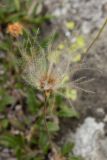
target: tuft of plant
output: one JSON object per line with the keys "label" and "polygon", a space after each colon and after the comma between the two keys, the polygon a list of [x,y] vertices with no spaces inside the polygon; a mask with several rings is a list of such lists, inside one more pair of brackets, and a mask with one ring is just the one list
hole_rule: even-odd
{"label": "tuft of plant", "polygon": [[[76,42],[72,46],[68,42],[57,44],[52,45],[54,40],[56,42],[56,35],[48,38],[42,39],[42,42],[37,39],[37,35],[33,39],[33,32],[28,37],[24,31],[23,34],[17,38],[19,40],[17,43],[16,39],[12,39],[8,37],[7,41],[1,45],[2,50],[8,52],[7,56],[5,60],[5,68],[6,72],[5,76],[0,78],[1,85],[3,84],[0,90],[0,104],[1,102],[0,113],[5,114],[0,122],[0,145],[10,149],[11,155],[19,160],[43,160],[47,159],[54,160],[81,160],[81,158],[73,155],[72,151],[74,144],[69,143],[65,144],[60,148],[55,144],[54,137],[57,136],[58,131],[60,130],[61,118],[79,118],[78,114],[75,110],[72,103],[77,99],[77,89],[81,89],[87,92],[90,92],[78,86],[81,81],[86,82],[83,77],[74,81],[72,79],[73,74],[79,69],[82,58],[85,55],[77,54],[76,49],[84,47],[84,40],[82,36],[77,37]],[[87,53],[94,44],[99,37],[105,26],[107,22],[106,20],[101,29],[94,40],[84,52]],[[28,85],[25,85],[20,77],[22,76],[24,81]],[[69,23],[68,25],[69,29],[73,24]],[[19,45],[20,53],[17,48],[17,45]],[[16,64],[21,64],[21,69],[20,67]],[[8,78],[9,84],[7,81]]]}
{"label": "tuft of plant", "polygon": [[[71,49],[66,46],[63,50],[58,48],[60,47],[58,46],[52,47],[52,44],[48,45],[50,44],[46,45],[49,47],[42,47],[38,46],[38,44],[37,40],[33,46],[31,41],[29,41],[26,47],[21,47],[20,52],[21,52],[22,60],[22,76],[25,82],[38,90],[43,93],[45,104],[46,105],[44,111],[45,112],[52,109],[55,109],[52,107],[50,105],[48,110],[48,103],[47,101],[53,97],[60,96],[70,99],[70,98],[75,100],[77,95],[76,94],[76,90],[73,89],[74,85],[74,82],[71,82],[71,77],[73,73],[72,66],[71,68],[72,58]],[[68,117],[72,116],[69,114],[71,114],[70,110],[63,107],[62,115],[64,111],[65,111]],[[29,47],[29,42],[32,45],[30,46]],[[61,116],[61,111],[60,114]]]}
{"label": "tuft of plant", "polygon": [[[75,56],[72,52],[71,48],[67,45],[65,43],[65,47],[55,45],[55,46],[56,47],[52,46],[51,40],[53,39],[50,39],[48,44],[45,48],[41,47],[37,41],[34,41],[34,45],[32,45],[32,41],[29,41],[31,45],[29,49],[27,46],[23,50],[23,46],[21,52],[24,64],[24,68],[22,74],[24,80],[30,85],[38,90],[42,92],[44,98],[43,112],[44,124],[47,135],[49,147],[50,147],[52,151],[55,147],[53,143],[52,138],[50,133],[54,127],[57,132],[58,128],[56,121],[52,124],[50,121],[47,121],[47,117],[53,113],[49,111],[54,111],[54,114],[57,110],[57,107],[54,108],[53,103],[49,103],[50,99],[57,96],[58,95],[68,99],[72,107],[72,103],[69,100],[71,94],[74,93],[74,94],[76,98],[76,93],[74,89],[75,88],[77,88],[82,89],[82,88],[78,87],[77,84],[82,78],[78,79],[74,81],[73,82],[71,78],[75,70],[73,70],[72,65]],[[63,106],[61,111],[60,112],[60,116],[62,113],[66,118],[66,113],[68,117],[77,116],[76,112],[71,111],[71,108],[67,109],[69,108],[65,106]],[[93,45],[99,37],[103,29],[107,22],[107,20],[106,20],[101,29],[94,40],[89,46],[84,53],[88,53],[89,50]],[[57,160],[58,158],[53,157],[54,160]],[[83,90],[87,92],[88,91],[84,89]],[[56,125],[52,125],[55,123],[56,123]],[[74,158],[71,159],[75,159],[75,156]]]}

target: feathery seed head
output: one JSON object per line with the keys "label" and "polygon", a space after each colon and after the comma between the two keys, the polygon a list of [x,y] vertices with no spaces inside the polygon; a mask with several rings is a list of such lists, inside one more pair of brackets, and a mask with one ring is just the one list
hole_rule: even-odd
{"label": "feathery seed head", "polygon": [[39,51],[35,49],[35,53],[34,50],[29,55],[27,48],[22,54],[23,60],[24,58],[25,63],[23,71],[23,77],[26,82],[36,88],[44,92],[49,95],[53,92],[57,92],[60,89],[66,88],[66,86],[70,80],[70,70],[72,59],[71,51],[68,47],[64,46],[66,47],[62,49],[60,49],[57,47],[54,48],[56,49],[48,48],[47,50],[43,49],[43,48]]}

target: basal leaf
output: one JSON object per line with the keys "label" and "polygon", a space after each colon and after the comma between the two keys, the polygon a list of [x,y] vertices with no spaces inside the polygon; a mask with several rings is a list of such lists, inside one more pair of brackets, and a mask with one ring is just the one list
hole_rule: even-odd
{"label": "basal leaf", "polygon": [[60,107],[60,111],[58,113],[59,116],[62,117],[66,117],[70,118],[73,117],[77,117],[78,119],[78,113],[72,108],[67,106],[67,105],[63,105]]}
{"label": "basal leaf", "polygon": [[52,122],[47,122],[48,130],[50,132],[55,132],[59,130],[59,126],[58,123]]}

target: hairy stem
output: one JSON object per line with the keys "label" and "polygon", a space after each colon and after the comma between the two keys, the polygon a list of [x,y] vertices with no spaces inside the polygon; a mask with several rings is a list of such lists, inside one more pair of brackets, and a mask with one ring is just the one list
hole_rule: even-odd
{"label": "hairy stem", "polygon": [[53,145],[50,134],[48,130],[48,127],[46,117],[48,104],[48,98],[45,93],[45,97],[44,108],[43,112],[44,116],[44,120],[45,128],[48,138],[50,147],[51,147],[52,150],[53,146]]}

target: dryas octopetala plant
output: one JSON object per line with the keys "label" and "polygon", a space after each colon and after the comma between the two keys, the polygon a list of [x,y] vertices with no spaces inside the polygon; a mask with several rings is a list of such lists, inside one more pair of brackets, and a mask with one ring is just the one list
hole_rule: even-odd
{"label": "dryas octopetala plant", "polygon": [[[25,81],[32,86],[45,93],[44,112],[45,127],[47,132],[48,139],[50,143],[51,147],[52,150],[53,146],[53,143],[52,143],[50,135],[48,131],[48,128],[46,120],[47,102],[47,98],[51,95],[49,94],[54,94],[54,93],[66,96],[66,94],[63,94],[65,90],[71,90],[74,86],[75,88],[75,83],[80,82],[78,81],[85,77],[82,77],[74,81],[75,82],[71,81],[71,78],[74,72],[75,72],[75,67],[73,70],[72,65],[72,63],[75,56],[67,45],[62,49],[59,49],[58,46],[54,47],[50,47],[50,46],[46,49],[41,48],[39,49],[36,48],[36,43],[35,46],[32,46],[32,42],[30,48],[24,47],[26,48],[22,48],[21,53],[24,62],[23,73],[24,74],[22,74]],[[89,46],[86,50],[85,53],[87,53],[94,44],[99,37],[107,22],[107,19],[92,43]],[[77,88],[81,88],[76,86]],[[87,90],[81,89],[84,90],[85,91]],[[30,55],[29,53],[30,51]]]}

